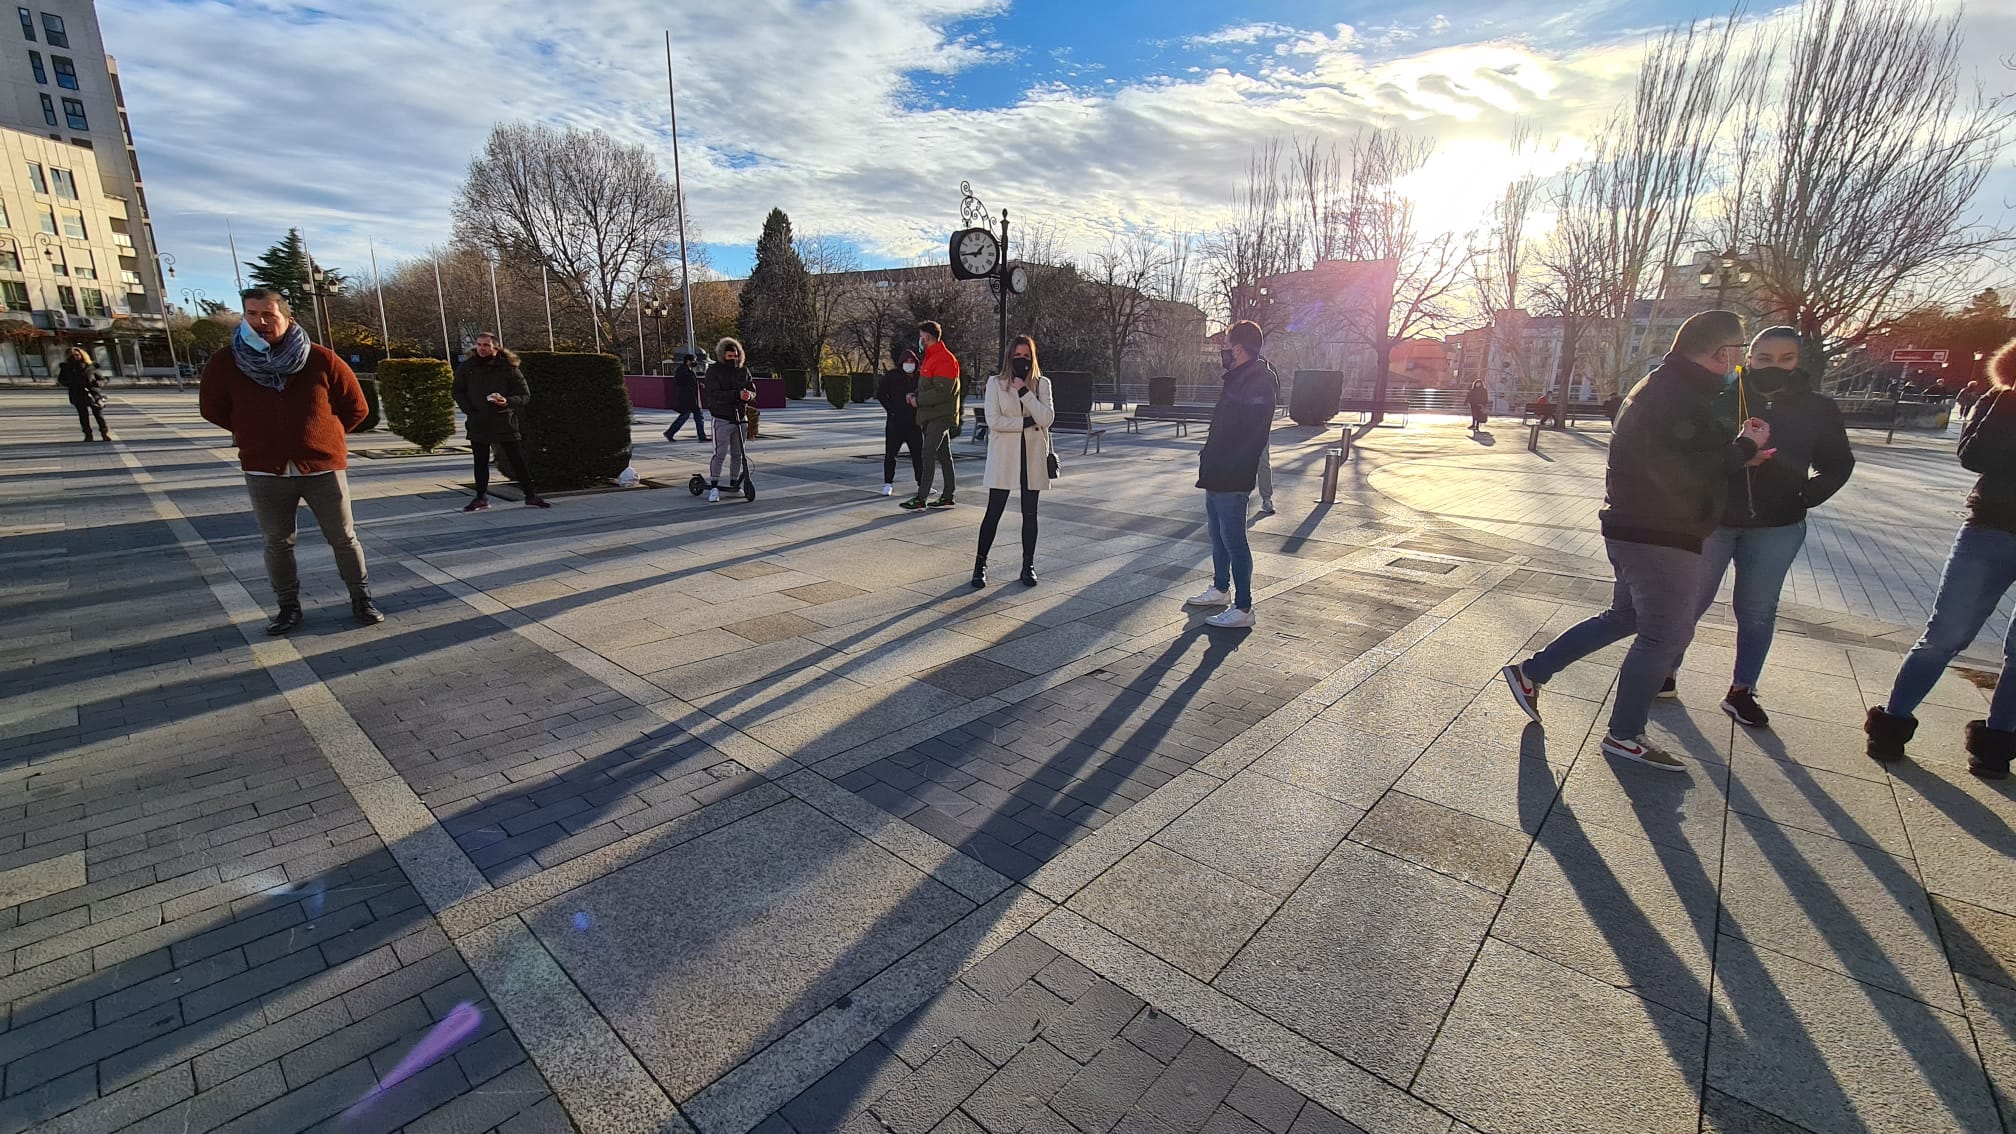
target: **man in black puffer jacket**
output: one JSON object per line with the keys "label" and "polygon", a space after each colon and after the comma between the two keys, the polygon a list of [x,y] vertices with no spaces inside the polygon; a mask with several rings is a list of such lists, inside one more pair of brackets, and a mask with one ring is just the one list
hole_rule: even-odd
{"label": "man in black puffer jacket", "polygon": [[1206,490],[1207,521],[1212,542],[1214,578],[1211,588],[1185,601],[1191,606],[1230,606],[1205,621],[1211,626],[1229,628],[1253,627],[1251,584],[1253,562],[1246,534],[1246,508],[1257,481],[1272,425],[1278,380],[1272,367],[1260,354],[1263,338],[1259,325],[1243,320],[1229,328],[1222,356],[1227,370],[1202,453],[1197,487]]}
{"label": "man in black puffer jacket", "polygon": [[[1785,580],[1806,538],[1805,512],[1827,501],[1847,483],[1855,464],[1843,420],[1834,400],[1813,390],[1805,372],[1799,368],[1801,340],[1796,329],[1781,326],[1763,330],[1750,345],[1747,365],[1738,380],[1717,399],[1717,415],[1730,431],[1752,414],[1768,422],[1775,455],[1769,460],[1731,475],[1720,524],[1703,545],[1701,591],[1696,607],[1696,621],[1712,604],[1729,565],[1736,567],[1732,608],[1737,626],[1736,655],[1731,687],[1720,705],[1733,719],[1748,727],[1767,727],[1770,719],[1756,699],[1756,687],[1772,642],[1778,603]],[[1671,679],[1661,696],[1678,692]]]}
{"label": "man in black puffer jacket", "polygon": [[1620,668],[1613,711],[1601,746],[1604,754],[1673,772],[1686,766],[1645,737],[1651,703],[1693,634],[1703,544],[1721,518],[1729,476],[1768,457],[1769,426],[1756,417],[1746,420],[1737,436],[1714,416],[1714,400],[1745,349],[1740,317],[1729,311],[1709,311],[1687,319],[1663,363],[1634,388],[1620,410],[1608,454],[1605,506],[1598,516],[1616,578],[1611,608],[1574,626],[1526,662],[1506,666],[1502,672],[1521,710],[1539,724],[1538,687],[1569,665],[1629,636],[1634,640]]}

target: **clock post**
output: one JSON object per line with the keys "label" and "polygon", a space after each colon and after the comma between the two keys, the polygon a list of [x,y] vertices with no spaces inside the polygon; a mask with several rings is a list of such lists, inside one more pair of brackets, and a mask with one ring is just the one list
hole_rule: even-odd
{"label": "clock post", "polygon": [[949,249],[950,266],[956,279],[987,279],[997,296],[998,344],[999,357],[1006,357],[1008,335],[1007,307],[1009,293],[1021,293],[1027,286],[1027,272],[1008,263],[1009,217],[1007,209],[1002,210],[998,235],[991,227],[989,211],[973,192],[968,182],[962,182],[961,214],[964,227],[952,234]]}

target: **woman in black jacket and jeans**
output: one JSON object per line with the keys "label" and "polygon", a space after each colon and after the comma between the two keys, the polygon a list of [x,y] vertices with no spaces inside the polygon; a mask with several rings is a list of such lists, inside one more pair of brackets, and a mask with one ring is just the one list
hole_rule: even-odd
{"label": "woman in black jacket and jeans", "polygon": [[[1988,364],[1992,387],[1975,406],[1958,441],[1961,464],[1980,476],[1967,500],[1969,516],[1960,530],[1944,568],[1931,620],[1901,665],[1885,705],[1867,710],[1867,755],[1883,763],[1901,759],[1918,723],[1912,714],[1931,692],[1951,660],[1974,640],[2016,578],[2016,340],[2004,345]],[[2016,623],[2005,638],[2005,659],[1986,719],[1967,722],[1964,733],[1970,771],[1984,778],[2005,779],[2016,751]]]}
{"label": "woman in black jacket and jeans", "polygon": [[92,441],[91,422],[95,417],[100,437],[107,442],[111,440],[102,410],[101,381],[84,350],[73,347],[59,369],[56,381],[67,390],[69,401],[78,414],[84,442]]}

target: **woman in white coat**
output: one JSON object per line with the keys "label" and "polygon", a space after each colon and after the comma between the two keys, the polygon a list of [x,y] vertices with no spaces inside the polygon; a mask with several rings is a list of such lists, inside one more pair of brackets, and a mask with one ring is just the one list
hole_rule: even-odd
{"label": "woman in white coat", "polygon": [[985,382],[985,409],[989,438],[984,478],[989,498],[981,526],[972,587],[985,587],[987,559],[1012,490],[1021,489],[1023,563],[1020,581],[1027,587],[1038,583],[1034,565],[1038,526],[1038,498],[1049,483],[1050,429],[1055,416],[1050,384],[1042,375],[1033,338],[1023,334],[1013,340],[1001,371]]}

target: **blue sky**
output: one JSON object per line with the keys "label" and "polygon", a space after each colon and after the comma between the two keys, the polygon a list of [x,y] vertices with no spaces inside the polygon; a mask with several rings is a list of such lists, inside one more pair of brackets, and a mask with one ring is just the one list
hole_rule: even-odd
{"label": "blue sky", "polygon": [[[232,277],[223,234],[229,218],[246,258],[293,226],[304,227],[320,259],[362,275],[370,240],[384,263],[420,256],[449,238],[450,209],[468,162],[495,122],[523,119],[600,128],[670,158],[664,106],[663,33],[678,44],[683,167],[699,243],[718,272],[740,275],[765,212],[781,205],[799,230],[849,241],[871,265],[935,254],[958,217],[958,183],[969,178],[991,206],[1052,226],[1067,250],[1088,250],[1135,228],[1205,232],[1225,213],[1252,146],[1271,135],[1341,136],[1362,125],[1398,126],[1438,138],[1439,156],[1417,185],[1426,216],[1463,231],[1513,170],[1503,146],[1514,117],[1536,124],[1563,164],[1627,89],[1644,34],[1654,25],[1723,12],[1721,4],[1538,3],[1534,0],[1439,5],[1260,0],[1240,6],[1184,0],[590,0],[543,6],[503,0],[320,0],[99,0],[106,41],[119,62],[162,248],[179,256],[183,280],[228,295]],[[2016,41],[2016,15],[1975,11],[1967,30],[1980,65],[1999,71],[1993,45]]]}

